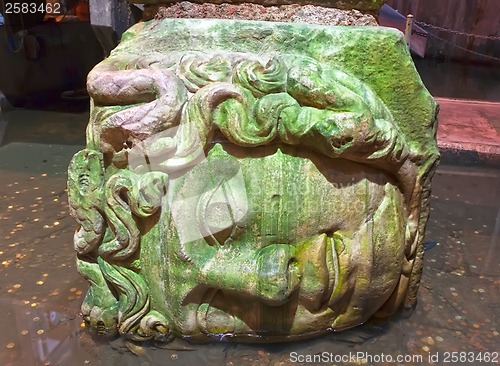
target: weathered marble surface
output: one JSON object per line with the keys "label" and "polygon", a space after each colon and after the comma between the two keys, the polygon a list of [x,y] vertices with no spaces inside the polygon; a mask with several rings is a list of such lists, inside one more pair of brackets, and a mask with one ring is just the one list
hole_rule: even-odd
{"label": "weathered marble surface", "polygon": [[429,211],[430,181],[439,157],[435,139],[437,105],[420,81],[399,31],[375,27],[326,27],[296,24],[231,21],[165,19],[136,25],[124,35],[122,43],[87,78],[92,107],[87,133],[87,148],[75,155],[69,169],[68,189],[72,214],[80,225],[75,234],[78,269],[92,284],[82,307],[85,319],[100,332],[117,331],[134,339],[167,340],[176,335],[199,339],[221,336],[249,341],[272,341],[305,337],[356,326],[373,316],[388,316],[401,307],[414,305],[422,268],[424,230]]}

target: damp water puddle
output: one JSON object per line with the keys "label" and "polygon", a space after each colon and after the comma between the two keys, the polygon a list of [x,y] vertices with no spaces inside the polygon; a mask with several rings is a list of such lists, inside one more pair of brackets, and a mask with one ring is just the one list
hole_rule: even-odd
{"label": "damp water puddle", "polygon": [[[66,190],[66,168],[73,153],[81,149],[80,140],[69,129],[64,132],[65,138],[47,141],[42,132],[24,140],[9,131],[10,123],[0,150],[0,323],[3,329],[0,335],[0,364],[8,366],[55,365],[149,366],[158,365],[356,365],[396,365],[396,356],[418,357],[399,365],[499,364],[500,358],[488,363],[445,362],[446,352],[465,352],[468,357],[498,353],[500,349],[498,306],[500,299],[500,263],[498,253],[500,229],[500,170],[441,165],[434,179],[430,218],[426,237],[430,249],[426,251],[423,277],[415,310],[383,321],[374,321],[355,329],[302,342],[268,345],[251,345],[227,343],[194,344],[178,341],[160,348],[152,344],[140,345],[117,338],[96,337],[84,328],[78,311],[87,289],[87,282],[76,272],[72,238],[75,224],[68,214]],[[334,361],[340,356],[349,357],[339,362]]]}

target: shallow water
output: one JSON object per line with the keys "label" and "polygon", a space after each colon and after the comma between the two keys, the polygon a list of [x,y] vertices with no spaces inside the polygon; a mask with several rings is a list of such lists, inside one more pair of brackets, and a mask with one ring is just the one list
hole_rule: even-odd
{"label": "shallow water", "polygon": [[[383,321],[372,322],[355,329],[302,342],[272,345],[246,345],[227,343],[195,345],[177,341],[167,349],[125,342],[119,338],[94,337],[83,325],[78,311],[88,284],[76,272],[72,238],[75,224],[68,214],[66,189],[66,169],[72,154],[84,147],[83,133],[88,114],[68,114],[16,110],[9,113],[0,151],[0,323],[4,329],[0,336],[0,366],[57,365],[147,366],[160,365],[327,365],[458,365],[491,365],[500,363],[500,356],[493,362],[478,362],[477,357],[491,357],[500,351],[499,323],[500,279],[499,241],[500,229],[500,170],[454,166],[441,166],[433,181],[432,209],[427,231],[427,239],[438,243],[426,252],[423,277],[415,310]],[[406,362],[395,362],[398,355],[414,358]],[[461,357],[466,362],[452,362],[452,356]]]}

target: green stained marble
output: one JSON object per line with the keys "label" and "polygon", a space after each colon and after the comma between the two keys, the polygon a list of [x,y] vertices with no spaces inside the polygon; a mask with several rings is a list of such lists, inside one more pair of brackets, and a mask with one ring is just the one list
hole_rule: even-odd
{"label": "green stained marble", "polygon": [[88,75],[88,88],[92,101],[86,148],[75,155],[69,167],[68,188],[71,213],[79,225],[74,237],[79,272],[91,283],[81,311],[89,324],[103,334],[117,332],[135,340],[169,341],[176,336],[205,340],[223,336],[245,341],[278,341],[307,337],[359,325],[373,316],[389,316],[401,307],[411,307],[415,302],[422,266],[423,240],[429,209],[430,182],[439,157],[435,138],[437,106],[421,82],[399,31],[376,27],[352,28],[244,21],[167,19],[137,24],[125,34],[121,44]]}

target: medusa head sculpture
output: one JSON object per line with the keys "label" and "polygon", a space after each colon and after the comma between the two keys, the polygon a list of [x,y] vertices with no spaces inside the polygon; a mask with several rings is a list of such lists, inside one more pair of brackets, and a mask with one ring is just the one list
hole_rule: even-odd
{"label": "medusa head sculpture", "polygon": [[[87,134],[87,148],[77,153],[70,164],[68,185],[71,212],[79,224],[74,239],[79,271],[91,282],[82,310],[87,323],[101,332],[119,332],[135,340],[148,339],[167,340],[176,335],[199,340],[222,336],[260,341],[277,341],[305,337],[357,326],[373,316],[388,316],[401,307],[414,305],[422,266],[423,238],[427,217],[430,180],[438,160],[435,136],[437,107],[418,77],[399,33],[381,28],[344,28],[252,22],[166,19],[135,25],[110,57],[95,67],[88,77],[88,90],[93,102]],[[365,52],[376,48],[383,56]]]}

